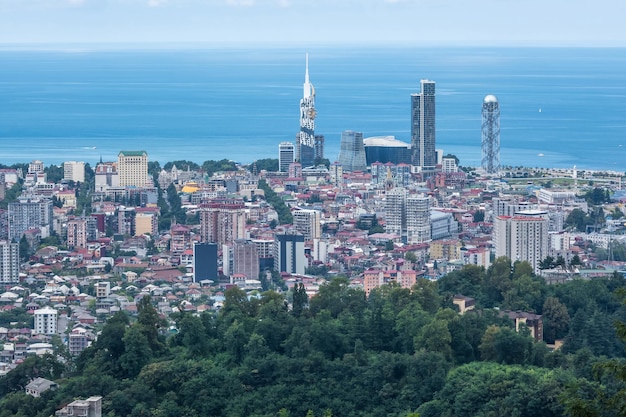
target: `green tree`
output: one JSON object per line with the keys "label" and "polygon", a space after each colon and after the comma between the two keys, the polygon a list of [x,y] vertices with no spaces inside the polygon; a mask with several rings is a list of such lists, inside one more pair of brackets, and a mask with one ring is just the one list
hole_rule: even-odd
{"label": "green tree", "polygon": [[570,318],[568,312],[567,307],[554,297],[546,297],[542,310],[543,328],[544,341],[548,343],[554,343],[555,340],[565,337],[569,329]]}

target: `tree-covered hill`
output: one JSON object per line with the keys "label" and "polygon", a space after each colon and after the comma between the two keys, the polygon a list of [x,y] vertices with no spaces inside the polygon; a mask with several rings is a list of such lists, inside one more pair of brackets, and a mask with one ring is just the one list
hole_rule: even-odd
{"label": "tree-covered hill", "polygon": [[[300,285],[291,292],[289,305],[282,294],[270,291],[254,297],[235,287],[226,290],[224,306],[218,313],[173,315],[175,331],[158,315],[149,297],[142,298],[136,319],[119,312],[105,326],[96,342],[73,362],[62,363],[50,358],[31,358],[0,380],[0,416],[46,417],[75,398],[103,395],[103,416],[213,416],[236,417],[372,416],[408,416],[418,412],[422,417],[481,416],[539,416],[620,415],[619,402],[610,404],[602,398],[623,398],[624,383],[604,366],[608,357],[616,358],[612,369],[619,371],[623,363],[624,347],[612,323],[626,320],[626,315],[617,292],[625,286],[622,275],[550,286],[531,274],[526,265],[499,260],[488,271],[468,266],[436,282],[421,280],[410,290],[392,284],[375,290],[368,297],[344,278],[336,278],[320,288],[319,294],[309,300]],[[503,309],[521,307],[544,316],[553,338],[565,338],[564,348],[553,352],[513,326],[513,322],[498,313]],[[59,382],[59,389],[36,399],[22,393],[30,376],[45,376]],[[476,309],[460,316],[454,308],[451,296],[460,292],[477,299]],[[581,414],[576,410],[586,410],[591,414]]]}

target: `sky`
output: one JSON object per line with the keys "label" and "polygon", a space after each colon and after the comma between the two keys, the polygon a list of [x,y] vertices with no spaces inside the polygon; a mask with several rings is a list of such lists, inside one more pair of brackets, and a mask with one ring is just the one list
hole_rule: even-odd
{"label": "sky", "polygon": [[439,44],[468,45],[626,46],[626,26],[623,22],[626,11],[624,0],[319,0],[0,0],[0,45],[14,44],[69,43],[182,43],[206,43],[219,46],[235,43],[280,45],[361,44],[399,43],[420,45]]}

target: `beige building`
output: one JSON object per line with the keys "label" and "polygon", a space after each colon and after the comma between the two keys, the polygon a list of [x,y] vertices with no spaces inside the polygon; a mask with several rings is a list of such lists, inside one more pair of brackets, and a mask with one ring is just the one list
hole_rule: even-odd
{"label": "beige building", "polygon": [[81,161],[67,161],[63,163],[64,173],[64,180],[68,181],[81,182],[81,183],[85,181],[85,162]]}
{"label": "beige building", "polygon": [[321,216],[320,211],[314,210],[297,210],[292,212],[293,218],[293,224],[297,231],[304,235],[306,241],[308,241],[321,238],[321,226],[320,222]]}
{"label": "beige building", "polygon": [[121,151],[118,155],[118,160],[117,169],[119,177],[119,185],[123,187],[133,186],[138,187],[144,187],[148,182],[148,157],[146,151]]}
{"label": "beige building", "polygon": [[461,259],[462,255],[461,253],[462,243],[460,240],[437,240],[430,243],[430,259],[432,260],[436,259],[441,261],[441,259],[451,261],[449,260]]}
{"label": "beige building", "polygon": [[154,213],[148,213],[138,212],[135,217],[135,236],[140,236],[146,234],[151,234],[152,236],[156,236],[158,232],[158,216]]}

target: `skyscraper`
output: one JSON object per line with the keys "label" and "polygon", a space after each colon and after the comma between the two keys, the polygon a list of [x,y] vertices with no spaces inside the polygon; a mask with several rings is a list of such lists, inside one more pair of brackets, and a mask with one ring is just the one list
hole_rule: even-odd
{"label": "skyscraper", "polygon": [[287,172],[289,165],[294,162],[294,147],[293,143],[289,142],[281,142],[279,145],[279,172]]}
{"label": "skyscraper", "polygon": [[421,80],[421,92],[418,94],[411,94],[411,135],[412,165],[416,166],[421,171],[434,171],[437,161],[435,146],[435,81]]}
{"label": "skyscraper", "polygon": [[486,95],[483,101],[482,108],[482,123],[481,127],[482,133],[482,160],[481,167],[488,173],[497,173],[500,168],[500,109],[498,99],[493,95]]}
{"label": "skyscraper", "polygon": [[337,161],[342,165],[345,172],[360,171],[366,170],[366,157],[362,132],[357,132],[348,130],[342,132],[340,148],[340,153]]}
{"label": "skyscraper", "polygon": [[303,97],[300,101],[300,130],[296,136],[296,159],[305,167],[314,165],[316,149],[315,126],[315,119],[316,115],[315,104],[315,90],[309,79],[308,62],[308,53],[306,56],[305,81],[303,87]]}

